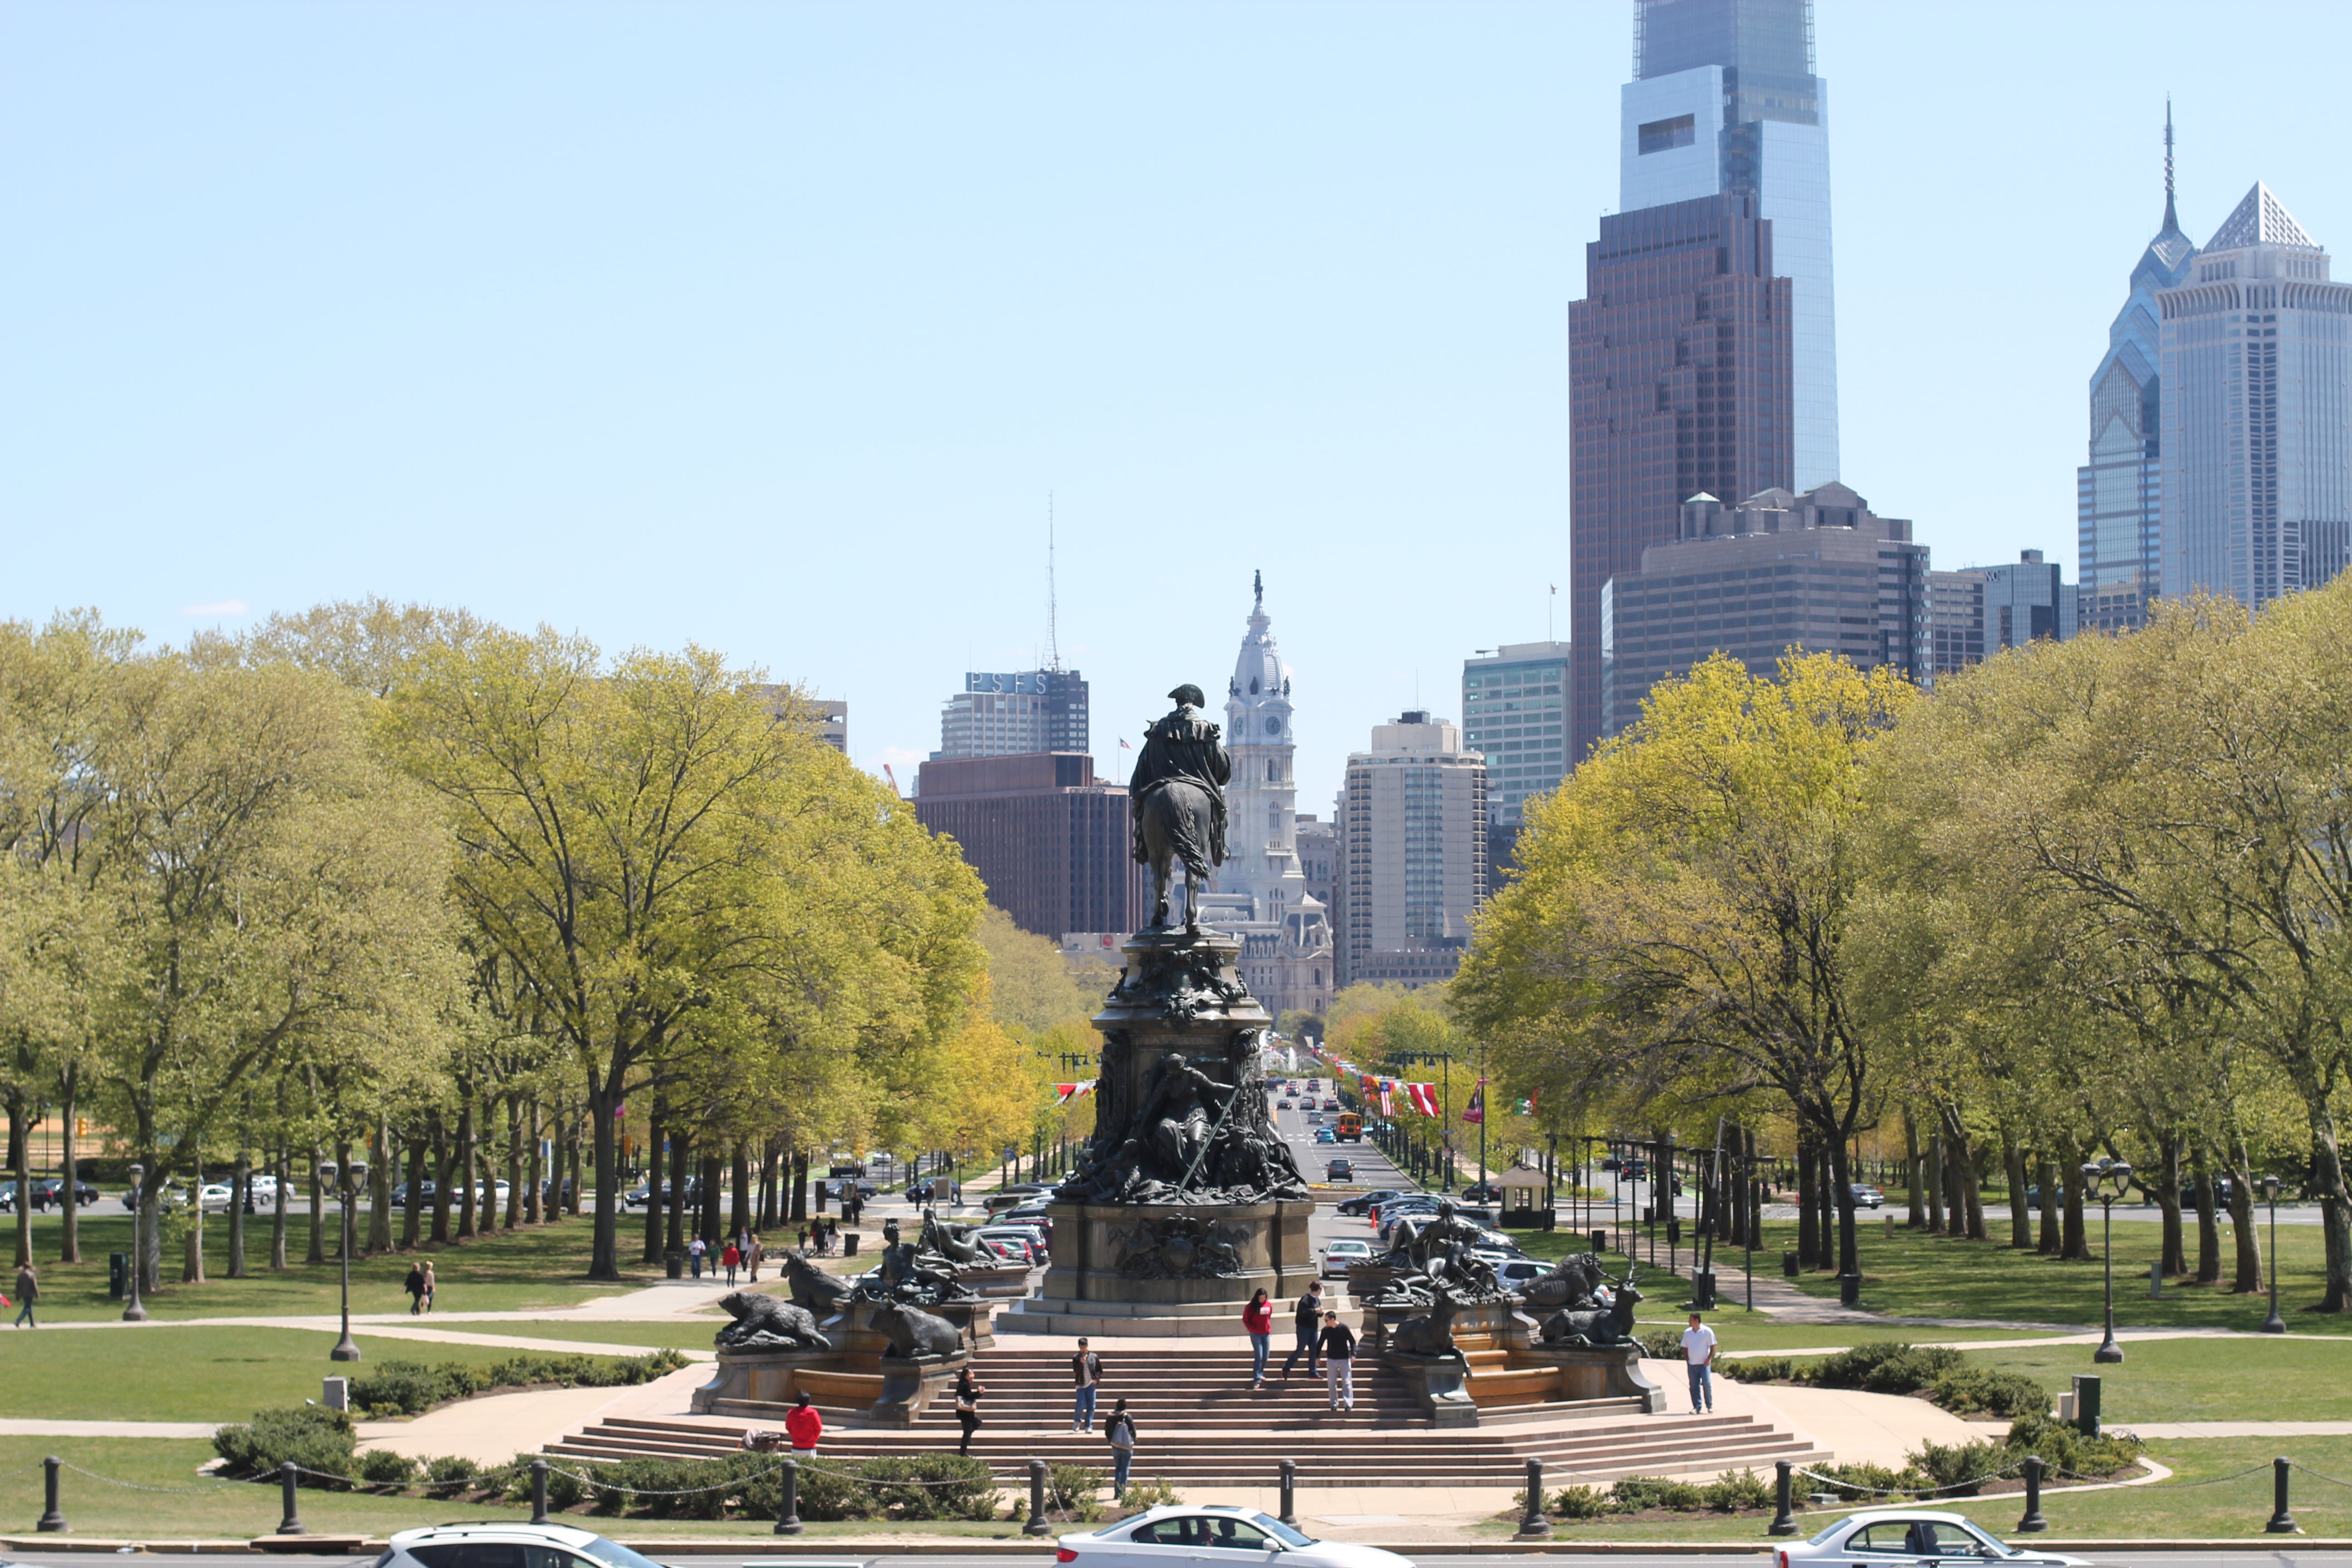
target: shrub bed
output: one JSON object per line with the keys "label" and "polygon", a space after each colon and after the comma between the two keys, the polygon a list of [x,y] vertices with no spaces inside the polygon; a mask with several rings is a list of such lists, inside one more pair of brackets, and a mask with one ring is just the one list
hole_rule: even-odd
{"label": "shrub bed", "polygon": [[1949,1348],[1892,1343],[1857,1346],[1807,1364],[1783,1356],[1717,1361],[1716,1371],[1738,1382],[1787,1383],[1899,1394],[1925,1394],[1936,1405],[1960,1414],[2017,1417],[2048,1413],[2050,1393],[2033,1378],[1969,1364],[1959,1351]]}
{"label": "shrub bed", "polygon": [[583,1355],[519,1355],[484,1367],[453,1363],[429,1363],[397,1360],[386,1361],[352,1379],[350,1394],[354,1407],[373,1417],[418,1415],[443,1405],[496,1389],[547,1386],[592,1387],[636,1385],[688,1364],[686,1357],[677,1350],[666,1348],[642,1357],[617,1358]]}

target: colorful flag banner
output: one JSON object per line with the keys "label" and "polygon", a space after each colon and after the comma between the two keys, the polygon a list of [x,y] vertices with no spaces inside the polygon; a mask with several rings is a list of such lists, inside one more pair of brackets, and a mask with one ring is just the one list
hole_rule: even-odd
{"label": "colorful flag banner", "polygon": [[1485,1080],[1482,1077],[1474,1088],[1473,1093],[1462,1119],[1468,1123],[1483,1123],[1485,1117]]}

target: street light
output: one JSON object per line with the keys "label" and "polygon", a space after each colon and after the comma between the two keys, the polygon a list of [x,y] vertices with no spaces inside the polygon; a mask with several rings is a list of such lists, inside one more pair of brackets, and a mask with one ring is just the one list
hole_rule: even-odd
{"label": "street light", "polygon": [[2269,1315],[2259,1331],[2282,1334],[2288,1331],[2279,1310],[2278,1257],[2276,1232],[2276,1207],[2282,1183],[2279,1177],[2273,1174],[2262,1177],[2261,1184],[2266,1195],[2269,1208],[2270,1250]]}
{"label": "street light", "polygon": [[2103,1250],[2105,1264],[2105,1339],[2093,1356],[2096,1363],[2119,1363],[2125,1360],[2124,1352],[2115,1339],[2113,1275],[2111,1241],[2113,1203],[2126,1192],[2133,1169],[2127,1163],[2102,1156],[2098,1161],[2084,1163],[2079,1169],[2092,1194],[2101,1203],[2103,1210]]}
{"label": "street light", "polygon": [[[147,1314],[141,1303],[139,1291],[141,1276],[143,1269],[143,1227],[146,1216],[146,1206],[143,1202],[133,1202],[133,1229],[130,1277],[130,1300],[122,1314],[122,1321],[146,1321]],[[137,1199],[143,1181],[144,1168],[142,1164],[133,1163],[127,1169],[131,1193]]]}
{"label": "street light", "polygon": [[341,1234],[340,1249],[341,1331],[340,1340],[330,1351],[330,1360],[336,1362],[356,1362],[362,1359],[362,1352],[352,1338],[349,1306],[349,1262],[353,1241],[352,1202],[356,1187],[366,1180],[370,1168],[366,1161],[352,1161],[339,1170],[334,1161],[320,1160],[317,1167],[317,1177],[322,1185],[340,1187]]}

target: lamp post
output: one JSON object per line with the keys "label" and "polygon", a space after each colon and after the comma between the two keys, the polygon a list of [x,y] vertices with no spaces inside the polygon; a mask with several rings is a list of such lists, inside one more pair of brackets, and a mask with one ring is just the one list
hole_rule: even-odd
{"label": "lamp post", "polygon": [[2267,1319],[2261,1326],[2261,1332],[2283,1334],[2287,1330],[2279,1310],[2278,1257],[2276,1233],[2276,1207],[2282,1184],[2279,1177],[2274,1174],[2265,1176],[2260,1180],[2269,1205],[2270,1250],[2269,1311]]}
{"label": "lamp post", "polygon": [[335,1162],[321,1160],[316,1169],[320,1184],[339,1189],[341,1226],[340,1250],[341,1336],[330,1352],[331,1362],[357,1362],[363,1358],[350,1331],[349,1265],[354,1233],[352,1207],[356,1186],[365,1181],[370,1168],[366,1161],[352,1161],[339,1168]]}
{"label": "lamp post", "polygon": [[[147,1314],[140,1301],[140,1283],[143,1267],[143,1229],[146,1219],[146,1203],[142,1199],[134,1202],[130,1277],[130,1300],[122,1314],[122,1321],[146,1321]],[[127,1170],[133,1197],[140,1194],[145,1172],[142,1164],[133,1163]]]}
{"label": "lamp post", "polygon": [[2103,1156],[2097,1161],[2084,1163],[2079,1169],[2092,1194],[2101,1203],[2103,1210],[2103,1250],[2105,1268],[2105,1338],[2093,1357],[2096,1363],[2119,1363],[2125,1360],[2124,1352],[2115,1339],[2112,1254],[2112,1205],[2126,1189],[2133,1169],[2127,1163]]}

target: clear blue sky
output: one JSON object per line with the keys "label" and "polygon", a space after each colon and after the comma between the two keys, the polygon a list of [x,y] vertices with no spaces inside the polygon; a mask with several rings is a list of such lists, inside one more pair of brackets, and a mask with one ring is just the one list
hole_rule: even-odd
{"label": "clear blue sky", "polygon": [[[1630,68],[1631,4],[1021,5],[13,4],[0,23],[0,616],[90,604],[159,637],[369,592],[584,632],[610,647],[698,640],[851,703],[853,752],[869,765],[919,757],[962,670],[1033,665],[1044,646],[1045,498],[1060,517],[1061,651],[1094,681],[1096,750],[1106,764],[1179,679],[1223,688],[1260,566],[1300,705],[1302,807],[1321,811],[1367,727],[1415,701],[1454,715],[1462,656],[1545,634],[1546,584],[1567,585],[1566,305],[1582,293],[1582,247],[1615,198],[1617,89]],[[2158,221],[2162,104],[2176,100],[2183,222],[2200,244],[2257,177],[2338,256],[2352,256],[2341,89],[2352,19],[2347,6],[1819,0],[1818,61],[1830,84],[1845,478],[1883,511],[1914,518],[1942,567],[2043,548],[2071,563],[2086,382],[2135,258]]]}

